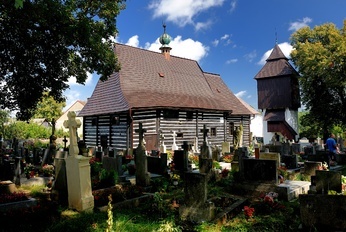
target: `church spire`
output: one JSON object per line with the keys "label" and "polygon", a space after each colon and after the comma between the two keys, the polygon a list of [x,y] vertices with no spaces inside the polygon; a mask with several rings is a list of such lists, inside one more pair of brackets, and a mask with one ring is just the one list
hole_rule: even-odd
{"label": "church spire", "polygon": [[170,50],[172,49],[169,45],[170,41],[171,43],[171,38],[166,32],[166,24],[163,24],[164,32],[160,37],[159,40],[162,45],[160,48],[162,55],[163,53],[165,57],[168,61],[170,58]]}

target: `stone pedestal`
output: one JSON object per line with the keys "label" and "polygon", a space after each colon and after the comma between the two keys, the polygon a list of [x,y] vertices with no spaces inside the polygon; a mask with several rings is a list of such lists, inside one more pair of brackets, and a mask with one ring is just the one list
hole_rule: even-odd
{"label": "stone pedestal", "polygon": [[94,199],[92,194],[90,174],[90,169],[89,158],[82,156],[68,156],[66,160],[66,167],[68,191],[68,199],[69,207],[77,210],[78,211],[89,211],[93,210],[94,206]]}

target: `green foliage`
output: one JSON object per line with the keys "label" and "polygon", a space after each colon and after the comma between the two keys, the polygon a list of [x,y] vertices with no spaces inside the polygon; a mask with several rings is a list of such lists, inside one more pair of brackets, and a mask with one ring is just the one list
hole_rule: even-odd
{"label": "green foliage", "polygon": [[51,95],[50,97],[48,92],[44,92],[42,97],[40,101],[39,101],[34,115],[33,118],[42,118],[46,119],[50,122],[54,119],[58,119],[63,113],[63,109],[66,105],[66,101],[59,102],[55,101],[55,100]]}
{"label": "green foliage", "polygon": [[328,23],[314,28],[304,27],[292,34],[291,39],[291,43],[294,49],[291,54],[292,60],[299,71],[301,75],[299,82],[301,89],[301,99],[307,110],[307,114],[301,120],[309,120],[302,124],[306,126],[313,122],[310,128],[313,132],[309,133],[323,133],[325,139],[327,133],[336,125],[346,125],[346,65],[344,57],[346,56],[346,19],[343,27],[340,31],[333,23]]}
{"label": "green foliage", "polygon": [[101,80],[105,80],[115,71],[119,70],[120,66],[113,51],[113,43],[111,39],[118,33],[116,26],[116,18],[124,7],[123,0],[86,1],[82,0],[41,0],[33,1],[11,0],[1,0],[0,5],[1,18],[0,37],[0,82],[5,84],[0,86],[0,107],[12,110],[18,109],[17,118],[21,120],[26,120],[32,117],[35,112],[35,108],[45,91],[49,90],[49,94],[58,102],[64,101],[63,93],[68,87],[68,79],[73,75],[76,79],[77,83],[84,84],[87,77],[87,72],[91,73],[95,72],[101,76]]}

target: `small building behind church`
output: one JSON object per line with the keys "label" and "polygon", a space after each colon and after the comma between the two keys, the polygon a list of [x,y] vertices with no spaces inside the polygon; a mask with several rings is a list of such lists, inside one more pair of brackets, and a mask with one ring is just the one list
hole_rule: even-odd
{"label": "small building behind church", "polygon": [[167,149],[171,149],[173,144],[173,134],[176,134],[175,141],[179,149],[185,140],[191,145],[201,146],[203,142],[203,125],[208,129],[208,144],[221,146],[222,142],[227,141],[233,144],[233,132],[242,125],[243,129],[243,146],[249,145],[250,139],[250,120],[253,114],[229,89],[218,74],[203,72],[197,61],[170,55],[170,36],[165,32],[160,38],[161,45],[161,53],[147,50],[118,43],[114,44],[114,51],[122,68],[110,76],[107,81],[99,81],[79,116],[83,117],[83,134],[85,143],[89,146],[111,147],[118,150],[122,150],[137,147],[139,138],[135,130],[139,128],[140,121],[146,131],[144,135],[146,150],[158,150],[161,144],[165,144]]}

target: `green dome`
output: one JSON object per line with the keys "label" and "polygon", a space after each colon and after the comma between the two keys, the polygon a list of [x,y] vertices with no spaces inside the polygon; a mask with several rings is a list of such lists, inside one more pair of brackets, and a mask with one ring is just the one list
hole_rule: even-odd
{"label": "green dome", "polygon": [[161,35],[159,40],[162,45],[165,46],[163,45],[167,45],[171,42],[171,38],[168,34],[164,33],[165,34]]}

